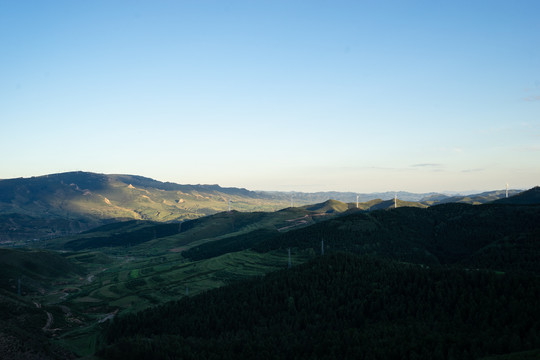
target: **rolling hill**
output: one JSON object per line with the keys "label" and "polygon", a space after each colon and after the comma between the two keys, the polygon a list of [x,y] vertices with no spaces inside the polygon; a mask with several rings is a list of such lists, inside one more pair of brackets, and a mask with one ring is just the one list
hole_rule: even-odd
{"label": "rolling hill", "polygon": [[163,222],[184,221],[228,210],[230,200],[233,210],[244,212],[263,211],[274,211],[294,205],[299,208],[333,199],[348,204],[335,210],[354,209],[357,197],[361,202],[358,207],[363,210],[374,210],[392,207],[394,194],[398,195],[398,206],[418,206],[423,207],[444,202],[464,202],[478,204],[495,200],[505,196],[501,191],[463,197],[450,197],[439,194],[416,194],[405,192],[391,192],[367,194],[359,194],[347,192],[319,192],[315,193],[251,191],[239,188],[226,188],[215,185],[183,185],[167,182],[162,182],[136,175],[107,175],[79,171],[26,178],[0,180],[0,242],[5,244],[51,238],[76,233],[109,223],[124,220],[145,220]]}
{"label": "rolling hill", "polygon": [[303,229],[290,231],[277,237],[253,244],[251,249],[262,252],[287,248],[308,249],[319,249],[322,239],[329,249],[376,255],[402,261],[427,264],[457,264],[479,268],[489,268],[495,270],[526,270],[540,274],[540,268],[537,260],[540,256],[540,206],[491,204],[476,205],[449,203],[423,209],[407,207],[399,208],[389,211],[374,211],[367,213],[355,213],[334,218]]}
{"label": "rolling hill", "polygon": [[494,203],[501,204],[505,204],[528,205],[535,205],[540,204],[540,187],[537,186],[531,189],[522,192],[510,197],[506,198],[499,199],[494,201]]}
{"label": "rolling hill", "polygon": [[26,178],[0,180],[0,216],[5,220],[0,230],[0,241],[30,240],[36,238],[48,238],[83,231],[93,227],[121,220],[146,220],[164,222],[192,219],[226,210],[230,200],[234,210],[245,211],[273,210],[285,207],[289,204],[288,200],[277,199],[265,194],[237,188],[223,188],[217,185],[183,185],[161,182],[140,176],[124,175],[110,175],[80,172],[73,172]]}
{"label": "rolling hill", "polygon": [[243,189],[233,188],[222,188],[216,185],[182,185],[161,182],[144,177],[127,175],[109,175],[79,172],[72,172],[22,179],[0,180],[0,213],[20,213],[32,216],[48,217],[79,218],[92,220],[113,219],[136,219],[166,221],[197,217],[226,209],[229,199],[233,201],[237,207],[246,207],[256,211],[256,206],[269,206],[260,200],[268,200],[263,195]]}
{"label": "rolling hill", "polygon": [[145,249],[151,248],[155,251],[159,249],[166,253],[172,248],[179,247],[188,248],[194,243],[199,244],[215,240],[244,235],[249,236],[251,232],[265,230],[267,234],[277,234],[291,230],[305,227],[334,216],[340,215],[348,210],[350,205],[333,200],[314,205],[294,208],[288,208],[273,212],[240,212],[233,210],[219,213],[181,222],[163,223],[140,220],[132,220],[108,224],[74,235],[47,241],[45,247],[58,250],[79,250],[108,247],[131,247]]}
{"label": "rolling hill", "polygon": [[[506,194],[506,190],[498,190],[496,191],[492,191],[480,193],[479,194],[461,195],[448,196],[439,194],[435,195],[429,196],[420,200],[420,202],[429,206],[434,205],[448,203],[465,203],[475,205],[484,204],[499,200],[505,198]],[[522,192],[522,190],[509,190],[509,196],[511,197],[516,195]]]}

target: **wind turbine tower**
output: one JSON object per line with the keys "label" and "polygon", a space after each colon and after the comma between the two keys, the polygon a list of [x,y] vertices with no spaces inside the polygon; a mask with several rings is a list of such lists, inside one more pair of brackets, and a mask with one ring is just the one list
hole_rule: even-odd
{"label": "wind turbine tower", "polygon": [[358,210],[359,206],[359,195],[357,195],[356,198],[356,207]]}
{"label": "wind turbine tower", "polygon": [[509,186],[508,182],[506,185],[506,198],[508,198]]}
{"label": "wind turbine tower", "polygon": [[228,203],[228,210],[230,213],[231,209],[231,201],[229,198]]}
{"label": "wind turbine tower", "polygon": [[394,203],[396,209],[397,207],[397,193],[396,193],[394,199]]}

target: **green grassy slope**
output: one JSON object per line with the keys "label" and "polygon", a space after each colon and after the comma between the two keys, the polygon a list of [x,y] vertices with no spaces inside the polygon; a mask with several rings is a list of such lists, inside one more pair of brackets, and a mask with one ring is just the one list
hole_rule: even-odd
{"label": "green grassy slope", "polygon": [[336,208],[329,207],[327,203],[314,205],[309,210],[307,207],[289,208],[274,212],[242,212],[234,211],[222,212],[212,215],[179,223],[170,223],[164,224],[148,221],[135,220],[117,223],[109,224],[72,236],[49,240],[46,247],[54,249],[79,250],[106,247],[133,247],[132,251],[149,252],[155,255],[177,249],[184,250],[192,246],[228,237],[243,235],[258,230],[263,230],[276,233],[304,227],[337,215],[342,211],[347,210],[348,204],[333,202]]}
{"label": "green grassy slope", "polygon": [[341,213],[346,211],[350,208],[347,204],[336,200],[328,200],[324,202],[319,204],[317,204],[304,206],[303,208],[309,211],[312,211],[320,213]]}
{"label": "green grassy slope", "polygon": [[[0,214],[19,214],[29,217],[23,222],[19,222],[18,226],[11,226],[7,229],[0,228],[0,241],[12,239],[44,236],[43,231],[32,231],[45,219],[62,219],[70,224],[80,222],[79,227],[70,230],[77,232],[101,224],[110,219],[127,219],[148,220],[164,222],[191,219],[227,210],[229,199],[234,210],[244,211],[275,210],[287,206],[288,201],[273,198],[264,194],[236,188],[222,188],[216,185],[181,185],[161,182],[139,176],[123,175],[109,175],[79,172],[73,172],[21,179],[0,180]],[[44,235],[57,235],[56,231],[46,231]],[[64,224],[60,230],[69,230]]]}
{"label": "green grassy slope", "polygon": [[81,172],[72,172],[28,178],[0,180],[0,213],[17,213],[42,216],[71,218],[80,217],[92,219],[115,218],[126,218],[165,221],[199,217],[228,209],[228,200],[231,200],[233,209],[243,211],[272,210],[286,206],[288,202],[273,199],[271,196],[238,188],[223,188],[217,185],[183,185],[160,182],[152,179],[130,175],[110,175]]}
{"label": "green grassy slope", "polygon": [[[245,279],[258,276],[287,267],[288,256],[286,251],[272,251],[263,254],[245,250],[198,261],[189,261],[179,253],[171,252],[167,255],[152,257],[118,256],[108,256],[114,261],[95,264],[96,253],[74,253],[67,258],[75,262],[87,263],[90,275],[81,280],[74,279],[66,283],[57,292],[43,295],[51,305],[67,306],[80,322],[79,328],[66,327],[59,331],[57,338],[60,344],[79,355],[91,355],[95,350],[97,335],[102,329],[101,322],[110,317],[139,311],[185,297],[189,297]],[[292,264],[301,264],[315,255],[309,251],[295,251],[292,255]]]}

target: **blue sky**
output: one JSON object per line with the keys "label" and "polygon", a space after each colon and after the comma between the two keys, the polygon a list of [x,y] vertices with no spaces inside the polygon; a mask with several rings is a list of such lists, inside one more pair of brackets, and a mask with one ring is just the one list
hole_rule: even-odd
{"label": "blue sky", "polygon": [[540,1],[288,1],[274,0],[228,1],[22,1],[0,0],[0,179],[76,170],[136,174],[179,183],[207,183],[261,190],[325,191],[330,190],[362,192],[400,190],[419,192],[503,189],[508,182],[512,188],[531,188],[540,182]]}

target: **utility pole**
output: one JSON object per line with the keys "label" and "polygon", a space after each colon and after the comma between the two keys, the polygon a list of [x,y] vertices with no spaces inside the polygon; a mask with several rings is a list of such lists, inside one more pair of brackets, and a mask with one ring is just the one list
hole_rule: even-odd
{"label": "utility pole", "polygon": [[289,247],[288,250],[288,268],[290,269],[292,267],[291,258],[291,252]]}

